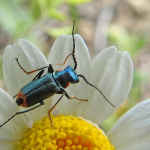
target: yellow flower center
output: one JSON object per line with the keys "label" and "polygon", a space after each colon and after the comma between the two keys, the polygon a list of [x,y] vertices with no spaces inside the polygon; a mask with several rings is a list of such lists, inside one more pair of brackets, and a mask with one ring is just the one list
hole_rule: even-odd
{"label": "yellow flower center", "polygon": [[24,133],[23,138],[22,140],[18,140],[20,144],[17,150],[115,150],[114,146],[111,145],[107,138],[102,130],[101,130],[95,125],[90,122],[78,117],[70,116],[66,116],[60,115],[58,116],[52,116],[53,124],[53,128],[50,124],[50,121],[48,117],[45,117],[40,121],[34,123],[32,128],[28,129],[27,133]]}

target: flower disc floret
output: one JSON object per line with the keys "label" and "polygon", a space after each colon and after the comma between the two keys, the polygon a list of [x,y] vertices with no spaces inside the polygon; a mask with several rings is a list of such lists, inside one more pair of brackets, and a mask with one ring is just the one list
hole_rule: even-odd
{"label": "flower disc floret", "polygon": [[79,117],[58,115],[60,116],[52,116],[53,124],[53,126],[50,125],[50,121],[48,117],[45,117],[40,121],[33,123],[33,127],[28,129],[28,130],[23,136],[22,140],[18,140],[20,144],[17,150],[115,150],[114,146],[111,145],[103,131],[101,130],[95,125],[90,122],[83,119]]}

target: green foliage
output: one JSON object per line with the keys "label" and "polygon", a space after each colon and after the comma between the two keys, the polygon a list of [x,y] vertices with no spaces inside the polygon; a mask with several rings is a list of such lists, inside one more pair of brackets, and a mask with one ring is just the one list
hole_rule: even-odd
{"label": "green foliage", "polygon": [[34,20],[35,18],[35,20],[40,18],[42,14],[42,13],[39,2],[34,0],[31,2],[31,9],[30,7],[31,11],[31,13]]}
{"label": "green foliage", "polygon": [[66,2],[73,5],[82,4],[93,1],[91,0],[66,0]]}
{"label": "green foliage", "polygon": [[137,53],[143,46],[144,48],[144,46],[146,42],[145,38],[142,36],[140,36],[135,33],[129,33],[125,31],[123,27],[117,26],[114,26],[110,27],[110,28],[108,32],[108,36],[109,42],[117,47],[117,49],[124,51],[128,51],[132,58],[136,55],[134,54]]}
{"label": "green foliage", "polygon": [[[51,25],[52,19],[57,21],[68,21],[68,20],[72,22],[72,18],[77,17],[77,13],[75,5],[89,2],[90,0],[37,0],[1,0],[0,3],[0,27],[8,38],[9,40],[9,44],[17,41],[21,38],[24,38],[32,42],[39,47],[42,47],[42,49],[46,49],[47,48],[44,44],[44,47],[42,42],[43,42],[42,38],[43,38],[47,37],[40,31],[43,31],[48,35],[55,38],[61,34],[71,34],[72,29],[73,28],[69,26],[61,27],[52,27]],[[62,4],[63,4],[67,5],[68,11],[69,9],[68,13],[64,14],[60,9]],[[2,65],[1,67],[2,58],[0,58],[0,84],[2,81]],[[39,38],[41,38],[42,39],[40,41]]]}
{"label": "green foliage", "polygon": [[30,25],[32,23],[31,18],[28,11],[24,10],[23,8],[19,7],[19,3],[16,2],[18,1],[13,1],[7,0],[5,1],[1,1],[0,10],[0,21],[1,19],[0,23],[1,27],[7,32],[10,37],[20,36]]}
{"label": "green foliage", "polygon": [[66,16],[62,13],[58,11],[55,9],[50,9],[52,10],[47,12],[49,15],[50,16],[53,18],[57,19],[58,20],[62,21],[66,20]]}
{"label": "green foliage", "polygon": [[49,17],[54,18],[59,20],[63,20],[65,19],[65,15],[57,10],[57,7],[63,3],[64,2],[66,1],[64,0],[54,0],[56,1],[52,0],[35,0],[31,1],[31,12],[32,16],[35,20],[41,18],[45,18]]}
{"label": "green foliage", "polygon": [[101,129],[105,131],[106,134],[112,127],[116,121],[118,119],[116,115],[113,115],[113,116],[105,120],[100,126]]}
{"label": "green foliage", "polygon": [[[86,3],[92,1],[90,0],[1,0],[0,9],[0,25],[8,34],[14,41],[17,37],[21,38],[20,37],[24,38],[24,36],[32,36],[35,34],[31,34],[30,30],[35,26],[39,25],[40,29],[45,27],[43,23],[45,21],[47,21],[53,18],[54,19],[59,21],[63,21],[68,19],[68,17],[71,17],[77,16],[75,11],[69,11],[75,13],[75,15],[71,13],[71,14],[72,15],[68,16],[59,10],[59,7],[63,4],[69,4],[67,5],[71,8],[69,9],[75,9],[74,5]],[[55,28],[52,34],[49,34],[55,37],[64,31],[68,32],[66,27],[65,31],[63,28]],[[42,23],[42,27],[40,26]],[[51,28],[50,31],[52,31]],[[55,30],[59,29],[58,30],[58,31]],[[59,30],[63,29],[62,30],[62,31]]]}
{"label": "green foliage", "polygon": [[49,28],[46,30],[44,31],[50,35],[50,36],[55,38],[65,33],[67,34],[71,34],[70,30],[71,32],[72,30],[72,26],[64,26],[66,27],[53,28]]}

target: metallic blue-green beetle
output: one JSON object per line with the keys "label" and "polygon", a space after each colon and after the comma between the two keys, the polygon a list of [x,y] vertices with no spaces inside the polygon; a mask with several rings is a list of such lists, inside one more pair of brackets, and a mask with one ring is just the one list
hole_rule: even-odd
{"label": "metallic blue-green beetle", "polygon": [[[55,94],[61,94],[61,96],[54,105],[48,112],[48,116],[49,116],[51,122],[51,126],[53,126],[51,116],[50,118],[50,114],[51,112],[62,98],[64,95],[69,99],[75,98],[76,99],[82,101],[88,101],[86,100],[80,99],[76,97],[70,97],[65,90],[69,85],[70,83],[73,84],[80,82],[78,77],[82,77],[86,83],[98,90],[107,101],[114,107],[115,107],[103,94],[99,89],[87,81],[87,80],[83,75],[79,74],[76,73],[77,63],[75,56],[75,46],[74,31],[74,27],[75,21],[74,19],[73,26],[72,34],[73,40],[73,52],[67,56],[67,57],[62,65],[64,65],[69,56],[72,56],[73,58],[74,64],[74,68],[73,68],[70,66],[66,67],[64,70],[60,71],[61,70],[55,71],[54,70],[51,64],[48,66],[35,70],[28,72],[25,70],[23,68],[20,64],[18,60],[18,58],[16,58],[16,60],[21,69],[27,74],[30,74],[37,71],[41,70],[34,78],[34,79],[23,87],[16,96],[17,96],[17,98],[16,102],[19,106],[26,107],[30,107],[32,108],[28,109],[24,111],[18,112],[1,125],[0,126],[1,127],[14,117],[19,114],[25,113],[34,109],[42,105],[44,105],[44,100],[54,95]],[[43,73],[45,68],[48,68],[48,72],[46,75],[42,76]],[[39,104],[35,106],[34,106],[37,102]],[[30,106],[33,106],[35,107],[32,107]]]}

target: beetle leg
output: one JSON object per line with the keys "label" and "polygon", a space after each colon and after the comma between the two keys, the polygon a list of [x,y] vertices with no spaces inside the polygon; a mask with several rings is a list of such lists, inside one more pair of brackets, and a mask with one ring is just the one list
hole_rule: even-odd
{"label": "beetle leg", "polygon": [[37,79],[40,78],[44,71],[45,70],[41,70],[34,78],[32,81]]}
{"label": "beetle leg", "polygon": [[65,90],[65,95],[68,99],[72,100],[71,99],[81,100],[79,101],[84,101],[88,102],[88,99],[80,99],[74,96],[71,96],[71,98]]}
{"label": "beetle leg", "polygon": [[17,95],[13,96],[14,99],[18,94],[15,94]]}
{"label": "beetle leg", "polygon": [[18,112],[17,111],[16,115],[28,112],[34,109],[39,107],[40,106],[44,105],[44,102],[42,101],[41,100],[40,104],[33,107],[24,111]]}
{"label": "beetle leg", "polygon": [[65,96],[69,99],[76,99],[82,101],[88,101],[88,99],[80,99],[74,96],[72,96],[70,97],[66,91],[62,88],[61,87],[61,91],[65,93]]}
{"label": "beetle leg", "polygon": [[55,108],[58,103],[62,98],[65,94],[64,92],[61,96],[53,106],[48,112],[48,115],[51,122],[51,126],[53,126],[52,120],[50,116],[51,111]]}
{"label": "beetle leg", "polygon": [[36,106],[24,111],[18,112],[15,114],[5,122],[1,125],[0,126],[1,127],[7,123],[9,121],[16,116],[16,115],[25,113],[30,111],[42,105],[44,105],[44,104],[43,100],[42,103],[41,101],[39,105],[36,105]]}
{"label": "beetle leg", "polygon": [[59,64],[61,63],[55,63],[51,65],[63,65],[61,66],[65,65],[66,62],[69,57],[70,56],[74,54],[72,53],[68,55],[63,63]]}
{"label": "beetle leg", "polygon": [[45,68],[49,68],[49,66],[44,67],[34,70],[27,72],[20,64],[18,60],[18,58],[16,58],[16,60],[21,69],[27,74],[30,74],[40,70],[43,70]]}
{"label": "beetle leg", "polygon": [[49,64],[48,71],[48,73],[53,73],[54,71],[53,66],[52,68],[52,64]]}

